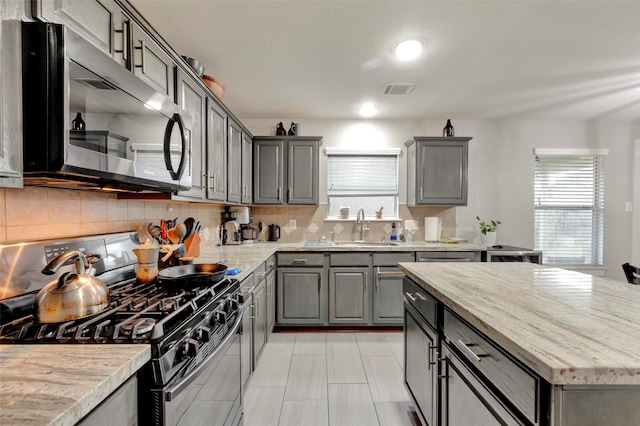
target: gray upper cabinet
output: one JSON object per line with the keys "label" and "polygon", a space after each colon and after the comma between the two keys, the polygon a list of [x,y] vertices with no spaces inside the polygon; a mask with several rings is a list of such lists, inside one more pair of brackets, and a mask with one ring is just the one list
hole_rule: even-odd
{"label": "gray upper cabinet", "polygon": [[134,74],[161,93],[166,94],[169,98],[174,99],[174,83],[176,66],[171,57],[138,25],[132,21],[130,26],[132,45],[132,70]]}
{"label": "gray upper cabinet", "polygon": [[253,174],[252,165],[253,151],[253,143],[251,135],[245,132],[242,132],[242,154],[241,189],[241,203],[246,204],[252,204],[253,188],[252,176]]}
{"label": "gray upper cabinet", "polygon": [[214,99],[208,97],[207,102],[207,131],[206,150],[207,154],[206,183],[207,192],[206,196],[207,200],[226,201],[227,197],[227,115],[223,109]]}
{"label": "gray upper cabinet", "polygon": [[177,75],[177,100],[180,107],[190,114],[193,120],[189,133],[189,160],[187,163],[191,169],[189,174],[192,178],[192,186],[190,190],[179,192],[178,195],[190,198],[202,199],[205,195],[204,193],[206,183],[204,174],[205,166],[204,143],[206,135],[206,128],[207,98],[205,93],[193,79],[182,70],[178,70]]}
{"label": "gray upper cabinet", "polygon": [[227,174],[227,201],[236,203],[240,203],[242,199],[242,130],[238,123],[231,119],[228,119],[228,130],[227,139],[228,143]]}
{"label": "gray upper cabinet", "polygon": [[21,119],[22,109],[16,107],[15,100],[22,98],[22,84],[16,84],[21,78],[21,67],[14,59],[20,57],[21,35],[21,26],[19,20],[0,20],[0,45],[4,47],[0,55],[0,68],[2,72],[0,76],[0,187],[22,187],[23,183],[22,174],[22,165],[23,159],[22,152],[22,132]]}
{"label": "gray upper cabinet", "polygon": [[408,152],[407,161],[407,205],[411,206],[422,205],[467,205],[468,143],[471,139],[467,137],[414,137],[405,143]]}
{"label": "gray upper cabinet", "polygon": [[129,20],[124,14],[122,10],[114,0],[87,0],[83,1],[71,0],[38,0],[31,2],[33,9],[33,16],[41,20],[63,24],[71,28],[97,47],[122,65],[128,68],[129,54]]}
{"label": "gray upper cabinet", "polygon": [[318,205],[319,197],[319,148],[322,142],[322,137],[293,137],[254,137],[254,204]]}

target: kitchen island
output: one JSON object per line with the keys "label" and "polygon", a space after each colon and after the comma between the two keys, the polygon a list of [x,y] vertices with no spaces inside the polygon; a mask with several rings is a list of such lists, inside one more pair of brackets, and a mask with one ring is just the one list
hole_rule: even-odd
{"label": "kitchen island", "polygon": [[[638,313],[640,305],[640,287],[617,281],[529,263],[490,263],[460,264],[400,263],[407,277],[425,291],[425,298],[434,300],[439,309],[434,328],[439,333],[440,353],[447,357],[461,359],[462,363],[478,375],[502,406],[508,406],[513,414],[501,419],[508,424],[514,419],[542,425],[617,425],[640,424],[640,324]],[[442,381],[440,398],[452,398]],[[438,366],[448,372],[457,365],[453,362]],[[439,415],[444,418],[451,414],[443,408]],[[443,407],[455,405],[455,401],[449,400]],[[482,403],[492,406],[487,397]],[[509,400],[515,394],[520,400]],[[405,295],[418,296],[405,290]],[[494,376],[503,382],[492,381]]]}

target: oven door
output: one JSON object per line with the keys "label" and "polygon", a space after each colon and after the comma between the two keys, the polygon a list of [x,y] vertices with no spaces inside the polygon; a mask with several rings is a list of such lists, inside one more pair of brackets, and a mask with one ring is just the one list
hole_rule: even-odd
{"label": "oven door", "polygon": [[[162,388],[150,390],[154,407],[150,420],[153,425],[175,426],[182,425],[237,426],[242,419],[240,358],[240,334],[243,314],[240,308],[232,326],[220,345],[211,353],[193,370]],[[141,418],[147,417],[144,413]]]}

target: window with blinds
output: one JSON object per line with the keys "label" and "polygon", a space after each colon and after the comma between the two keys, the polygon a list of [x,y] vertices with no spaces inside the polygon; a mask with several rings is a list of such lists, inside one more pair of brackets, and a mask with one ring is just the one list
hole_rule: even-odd
{"label": "window with blinds", "polygon": [[543,251],[543,263],[563,265],[603,265],[604,211],[604,154],[592,154],[589,150],[576,154],[550,154],[545,150],[536,150],[535,155],[535,181],[534,185],[535,203],[534,233],[535,247]]}
{"label": "window with blinds", "polygon": [[349,207],[349,218],[355,218],[358,210],[363,207],[366,218],[370,219],[375,218],[375,212],[383,208],[383,218],[398,218],[398,199],[399,187],[398,183],[399,165],[399,153],[340,153],[327,149],[327,168],[328,184],[327,188],[328,202],[328,218],[340,218],[340,208]]}

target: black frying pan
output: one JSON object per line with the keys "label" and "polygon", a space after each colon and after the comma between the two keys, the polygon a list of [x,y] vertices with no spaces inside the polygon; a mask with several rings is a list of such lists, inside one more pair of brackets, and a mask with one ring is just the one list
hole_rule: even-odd
{"label": "black frying pan", "polygon": [[158,282],[163,285],[179,286],[186,287],[192,287],[211,286],[223,279],[228,266],[218,263],[204,263],[202,264],[192,264],[169,267],[158,272]]}

